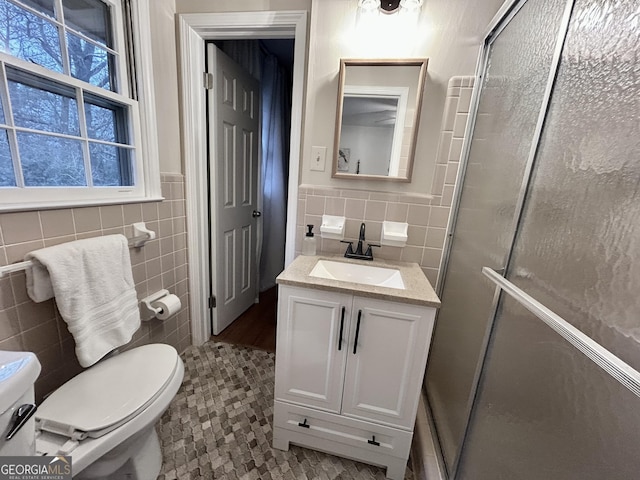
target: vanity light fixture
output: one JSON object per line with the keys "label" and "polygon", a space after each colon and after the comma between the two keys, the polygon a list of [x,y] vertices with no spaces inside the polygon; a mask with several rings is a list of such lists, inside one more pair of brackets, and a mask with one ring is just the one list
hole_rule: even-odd
{"label": "vanity light fixture", "polygon": [[358,7],[365,12],[370,13],[377,11],[387,14],[395,13],[400,9],[412,12],[418,12],[423,4],[423,0],[359,0]]}

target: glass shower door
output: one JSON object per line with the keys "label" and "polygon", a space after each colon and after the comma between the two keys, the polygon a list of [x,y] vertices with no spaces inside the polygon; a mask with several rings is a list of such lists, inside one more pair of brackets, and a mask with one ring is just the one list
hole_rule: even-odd
{"label": "glass shower door", "polygon": [[[558,73],[506,279],[634,369],[640,370],[640,106],[640,39],[638,2],[603,0],[576,0]],[[457,479],[481,480],[510,479],[627,480],[640,476],[640,400],[637,382],[627,378],[640,375],[622,366],[607,373],[578,350],[580,343],[563,337],[509,296],[501,300]],[[622,386],[612,375],[621,377],[629,387]]]}
{"label": "glass shower door", "polygon": [[515,226],[515,216],[541,110],[545,109],[544,100],[566,0],[531,0],[519,4],[513,13],[520,9],[514,18],[498,28],[489,43],[485,72],[481,87],[476,117],[444,287],[441,293],[442,307],[439,312],[425,380],[427,395],[449,473],[454,470],[465,432],[477,380],[478,366],[484,355],[486,333],[494,314],[494,286],[481,275],[481,267],[488,265],[498,268],[503,267],[512,243]]}

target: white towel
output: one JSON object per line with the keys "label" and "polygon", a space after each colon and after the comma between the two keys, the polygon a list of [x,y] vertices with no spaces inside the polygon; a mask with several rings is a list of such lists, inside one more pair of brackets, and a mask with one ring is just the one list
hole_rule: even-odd
{"label": "white towel", "polygon": [[55,296],[57,306],[76,342],[76,354],[82,367],[91,366],[110,351],[129,342],[141,324],[135,287],[133,280],[127,239],[122,235],[109,235],[88,239],[74,241],[30,252],[25,256],[25,260],[31,260],[35,265],[27,271],[27,288],[29,296],[37,303]]}

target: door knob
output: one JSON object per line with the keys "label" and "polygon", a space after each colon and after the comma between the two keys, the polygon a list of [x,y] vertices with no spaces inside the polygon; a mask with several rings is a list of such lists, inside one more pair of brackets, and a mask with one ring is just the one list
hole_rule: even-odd
{"label": "door knob", "polygon": [[254,218],[259,217],[261,216],[261,212],[256,210],[254,210],[252,214],[252,215]]}

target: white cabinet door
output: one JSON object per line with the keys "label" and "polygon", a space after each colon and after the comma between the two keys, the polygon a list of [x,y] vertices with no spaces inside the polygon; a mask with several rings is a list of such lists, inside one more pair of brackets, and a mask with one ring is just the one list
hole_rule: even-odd
{"label": "white cabinet door", "polygon": [[[312,406],[330,412],[340,413],[347,343],[346,340],[352,299],[350,295],[283,286],[279,286],[279,295],[277,334],[275,399],[303,405]],[[341,326],[343,330],[342,344],[340,344]]]}
{"label": "white cabinet door", "polygon": [[436,309],[355,297],[353,302],[342,407],[342,415],[409,429],[413,429],[434,319]]}

